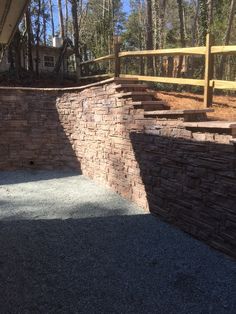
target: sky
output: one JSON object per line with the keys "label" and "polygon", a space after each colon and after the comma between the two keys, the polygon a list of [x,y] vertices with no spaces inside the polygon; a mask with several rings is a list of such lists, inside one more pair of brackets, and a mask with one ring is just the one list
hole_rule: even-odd
{"label": "sky", "polygon": [[[57,0],[53,0],[52,2],[54,6],[53,12],[54,10],[54,16],[55,30],[58,30],[59,28],[58,11]],[[125,13],[129,13],[130,11],[130,0],[124,0],[122,1],[123,5],[123,8]],[[64,3],[65,0],[62,0],[62,6],[64,7],[63,3]],[[50,28],[50,25],[49,26]]]}
{"label": "sky", "polygon": [[123,3],[124,11],[127,13],[129,13],[130,9],[130,5],[129,0],[124,0]]}

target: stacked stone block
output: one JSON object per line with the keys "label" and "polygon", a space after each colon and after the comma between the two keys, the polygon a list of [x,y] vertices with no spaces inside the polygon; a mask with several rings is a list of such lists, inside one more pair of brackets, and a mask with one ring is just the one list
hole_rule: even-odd
{"label": "stacked stone block", "polygon": [[132,97],[121,98],[115,81],[82,89],[44,90],[0,89],[0,170],[31,169],[72,169],[81,170],[83,174],[107,185],[123,196],[135,202],[146,210],[150,211],[177,225],[183,230],[205,241],[214,247],[236,257],[236,155],[235,146],[230,143],[232,135],[225,131],[192,129],[185,126],[185,120],[183,116],[172,118],[145,117],[145,110],[141,107],[134,107]]}

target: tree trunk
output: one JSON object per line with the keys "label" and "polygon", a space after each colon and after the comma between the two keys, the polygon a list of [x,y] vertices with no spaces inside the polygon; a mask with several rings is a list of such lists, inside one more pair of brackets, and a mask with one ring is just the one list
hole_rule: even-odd
{"label": "tree trunk", "polygon": [[52,38],[55,37],[55,33],[54,20],[53,11],[52,0],[49,0],[50,9],[51,23]]}
{"label": "tree trunk", "polygon": [[69,21],[68,12],[68,0],[66,0],[65,5],[66,16],[65,19],[65,35],[67,39],[68,36],[68,19]]}
{"label": "tree trunk", "polygon": [[213,18],[213,4],[214,0],[209,0],[207,1],[208,15],[208,33],[211,33]]}
{"label": "tree trunk", "polygon": [[13,40],[14,54],[15,68],[16,74],[15,74],[17,79],[19,80],[20,79],[21,65],[21,34],[18,28],[17,31],[15,33]]}
{"label": "tree trunk", "polygon": [[[178,4],[179,19],[180,23],[180,33],[181,47],[185,47],[186,45],[185,35],[184,20],[183,2],[182,0],[177,0]],[[180,56],[179,58],[179,62],[177,74],[177,77],[180,77],[181,75],[182,68],[183,64],[183,56]]]}
{"label": "tree trunk", "polygon": [[[230,9],[229,11],[228,22],[225,39],[224,44],[225,45],[229,45],[231,32],[232,27],[235,14],[236,6],[236,0],[231,0]],[[219,79],[223,79],[224,66],[226,58],[224,55],[221,57],[221,61],[220,63],[218,77]]]}
{"label": "tree trunk", "polygon": [[47,32],[47,28],[46,23],[47,25],[46,16],[46,4],[45,0],[43,0],[42,3],[42,10],[43,26],[43,43],[46,47],[47,41],[46,43]]}
{"label": "tree trunk", "polygon": [[199,13],[199,1],[197,1],[197,3],[195,7],[195,13],[192,25],[192,46],[194,47],[196,46],[196,42],[197,38],[196,39],[197,29],[197,24]]}
{"label": "tree trunk", "polygon": [[[147,35],[146,40],[146,49],[148,50],[152,50],[153,48],[153,34],[152,11],[152,1],[150,0],[146,0],[147,17],[146,28]],[[147,68],[148,74],[152,74],[153,72],[153,57],[148,57],[147,60]]]}
{"label": "tree trunk", "polygon": [[165,21],[166,5],[166,0],[162,0],[161,2],[161,6],[159,6],[159,29],[158,27],[159,33],[159,38],[160,42],[159,45],[159,49],[163,49],[164,45],[164,27]]}
{"label": "tree trunk", "polygon": [[199,37],[200,45],[204,46],[205,45],[207,30],[208,32],[208,18],[207,5],[206,0],[199,0]]}
{"label": "tree trunk", "polygon": [[64,25],[63,14],[61,0],[58,0],[58,10],[60,25],[60,36],[63,40],[65,36],[64,35]]}
{"label": "tree trunk", "polygon": [[29,8],[29,6],[26,11],[25,16],[27,32],[27,67],[30,72],[33,72],[34,70],[33,64],[32,51],[32,41],[33,43],[32,28],[31,18]]}
{"label": "tree trunk", "polygon": [[80,61],[79,42],[79,37],[78,18],[78,7],[77,0],[72,0],[72,8],[71,6],[73,22],[74,36],[74,48],[75,52],[76,70],[76,76],[77,82],[79,81],[81,76]]}
{"label": "tree trunk", "polygon": [[[153,3],[153,36],[154,34],[153,43],[154,49],[163,49],[164,45],[164,26],[165,22],[166,4],[166,0],[154,0]],[[157,75],[163,75],[162,71],[163,57],[159,56],[160,57],[154,57],[154,74]]]}
{"label": "tree trunk", "polygon": [[36,65],[35,69],[36,71],[36,75],[38,78],[39,74],[39,61],[40,63],[39,57],[39,53],[40,37],[40,31],[41,27],[40,26],[40,22],[41,8],[42,8],[41,4],[41,0],[39,0],[38,3],[37,21],[37,22],[36,26],[37,24],[36,37],[36,61],[35,59]]}

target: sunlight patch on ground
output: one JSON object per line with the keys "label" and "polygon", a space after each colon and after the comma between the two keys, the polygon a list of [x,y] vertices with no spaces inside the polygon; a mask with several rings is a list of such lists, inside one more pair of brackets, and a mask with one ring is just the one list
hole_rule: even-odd
{"label": "sunlight patch on ground", "polygon": [[75,175],[71,172],[48,172],[44,171],[30,172],[19,171],[15,172],[4,172],[0,173],[0,219],[4,220],[8,219],[12,220],[27,219],[74,219],[78,217],[82,218],[108,216],[121,215],[125,215],[144,214],[145,212],[132,203],[122,198],[108,188],[102,186],[81,175]]}

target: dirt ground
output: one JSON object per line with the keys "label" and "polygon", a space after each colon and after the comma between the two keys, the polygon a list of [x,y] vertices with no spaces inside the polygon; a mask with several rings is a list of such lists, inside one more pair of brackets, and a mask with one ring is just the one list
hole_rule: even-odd
{"label": "dirt ground", "polygon": [[[156,93],[159,99],[166,101],[170,105],[172,109],[199,109],[203,108],[203,96],[196,94],[184,92],[180,93],[174,92],[163,92],[165,91]],[[212,109],[214,109],[214,113],[208,113],[209,118],[220,120],[236,121],[236,96],[221,96],[215,95],[213,98],[213,104]]]}

